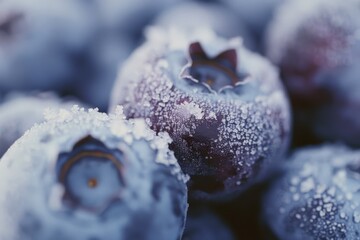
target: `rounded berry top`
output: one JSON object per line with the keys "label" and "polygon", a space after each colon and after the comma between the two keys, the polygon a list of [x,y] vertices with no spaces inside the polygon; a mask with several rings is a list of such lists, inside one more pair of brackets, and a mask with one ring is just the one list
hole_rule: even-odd
{"label": "rounded berry top", "polygon": [[[0,239],[14,239],[30,236],[35,239],[53,239],[60,228],[63,235],[60,239],[89,239],[97,237],[105,239],[131,239],[140,217],[150,224],[146,231],[141,231],[140,238],[151,239],[158,233],[161,239],[178,239],[183,229],[187,206],[187,192],[186,185],[187,177],[182,172],[173,153],[167,148],[171,140],[167,134],[156,135],[142,119],[126,120],[120,106],[114,114],[99,113],[96,109],[85,110],[75,106],[71,110],[47,111],[46,116],[47,121],[34,127],[16,142],[3,157],[0,163],[0,187],[2,191],[0,198],[1,221],[4,230],[0,232]],[[29,233],[23,225],[31,224],[36,221],[41,225],[36,231]],[[158,221],[149,220],[156,214]],[[6,221],[11,214],[11,222]]]}
{"label": "rounded berry top", "polygon": [[352,150],[340,145],[326,145],[318,147],[310,147],[296,151],[285,166],[286,173],[273,183],[269,192],[264,200],[264,211],[266,220],[276,234],[281,239],[357,239],[360,227],[360,196],[359,192],[360,184],[359,180],[360,174],[360,152]]}
{"label": "rounded berry top", "polygon": [[290,113],[287,99],[276,69],[267,60],[245,49],[240,38],[225,40],[207,29],[196,30],[190,33],[181,31],[153,28],[148,31],[148,39],[143,46],[137,49],[124,65],[113,90],[110,111],[114,110],[117,104],[123,105],[125,114],[129,118],[144,117],[152,129],[158,132],[168,132],[174,141],[173,146],[174,151],[184,172],[191,176],[192,189],[210,195],[239,192],[239,189],[249,185],[250,179],[260,178],[271,161],[280,159],[287,146],[290,129]]}

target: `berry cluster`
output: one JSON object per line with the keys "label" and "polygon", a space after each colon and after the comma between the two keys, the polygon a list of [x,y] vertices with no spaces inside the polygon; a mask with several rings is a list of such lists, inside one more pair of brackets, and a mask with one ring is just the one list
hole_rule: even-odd
{"label": "berry cluster", "polygon": [[112,240],[143,239],[147,240],[322,239],[360,239],[360,153],[357,149],[360,145],[360,36],[359,32],[360,0],[255,0],[251,1],[219,0],[208,1],[192,0],[184,2],[177,0],[1,0],[0,5],[0,240]]}

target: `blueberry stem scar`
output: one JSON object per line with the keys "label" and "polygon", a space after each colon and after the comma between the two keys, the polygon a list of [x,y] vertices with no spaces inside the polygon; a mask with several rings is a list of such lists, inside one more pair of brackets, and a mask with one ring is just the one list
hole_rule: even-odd
{"label": "blueberry stem scar", "polygon": [[95,178],[90,178],[88,181],[88,187],[91,188],[96,188],[98,184],[98,180]]}
{"label": "blueberry stem scar", "polygon": [[117,160],[119,159],[116,158],[111,154],[98,151],[83,151],[74,156],[67,161],[62,168],[60,173],[60,177],[59,178],[60,182],[64,182],[67,174],[70,168],[78,161],[86,157],[94,157],[106,159],[111,161],[116,167],[119,171],[120,173],[122,169],[121,163]]}
{"label": "blueberry stem scar", "polygon": [[189,52],[188,63],[185,67],[181,74],[181,77],[194,83],[204,85],[211,93],[221,93],[224,89],[233,88],[239,85],[244,83],[245,78],[240,76],[237,71],[238,60],[237,56],[237,52],[235,48],[228,49],[220,53],[214,57],[209,57],[199,42],[194,42],[189,45]]}

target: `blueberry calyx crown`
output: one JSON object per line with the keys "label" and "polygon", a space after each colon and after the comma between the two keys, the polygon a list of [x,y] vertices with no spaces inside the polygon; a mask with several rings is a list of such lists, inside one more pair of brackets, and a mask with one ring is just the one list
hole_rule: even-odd
{"label": "blueberry calyx crown", "polygon": [[65,205],[72,208],[77,208],[96,213],[104,212],[113,202],[120,200],[120,195],[121,191],[125,185],[122,172],[124,154],[118,150],[109,149],[100,141],[90,136],[87,136],[76,143],[71,152],[60,154],[57,164],[57,172],[58,182],[64,186],[65,192],[63,198]]}
{"label": "blueberry calyx crown", "polygon": [[237,53],[236,49],[232,48],[219,53],[217,56],[211,58],[207,54],[199,42],[194,42],[189,45],[189,62],[181,75],[185,79],[191,81],[191,83],[200,84],[212,93],[219,93],[223,92],[223,90],[236,87],[244,82],[245,78],[238,75],[237,70]]}

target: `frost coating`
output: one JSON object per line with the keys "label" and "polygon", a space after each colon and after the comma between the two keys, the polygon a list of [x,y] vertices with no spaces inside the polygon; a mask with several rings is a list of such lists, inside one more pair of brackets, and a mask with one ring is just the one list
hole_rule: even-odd
{"label": "frost coating", "polygon": [[285,168],[286,174],[273,184],[264,201],[264,216],[266,221],[277,236],[282,239],[358,239],[360,233],[359,216],[360,204],[359,200],[360,158],[360,152],[351,150],[341,145],[326,145],[319,147],[305,148],[294,153]]}
{"label": "frost coating", "polygon": [[[272,161],[280,158],[287,145],[289,130],[289,112],[287,100],[275,69],[265,60],[259,56],[249,52],[241,44],[241,39],[233,39],[229,41],[218,37],[208,30],[200,30],[188,35],[173,30],[165,31],[157,29],[151,29],[148,34],[148,41],[134,53],[125,65],[119,76],[113,92],[112,105],[120,103],[124,106],[124,112],[128,118],[141,117],[149,119],[152,129],[159,131],[167,131],[174,141],[173,147],[180,164],[184,171],[192,177],[190,185],[195,191],[199,190],[199,194],[217,194],[237,192],[249,181],[259,177]],[[189,45],[194,42],[200,42],[207,54],[211,58],[228,49],[235,49],[237,53],[237,73],[247,73],[249,77],[247,82],[231,89],[225,90],[220,94],[207,93],[200,85],[191,85],[181,77],[181,72],[186,65]]]}
{"label": "frost coating", "polygon": [[[79,240],[102,239],[178,239],[182,232],[187,207],[185,182],[187,177],[183,175],[172,152],[168,150],[169,137],[165,134],[158,136],[146,127],[142,120],[124,120],[121,107],[117,108],[114,114],[99,113],[96,109],[83,110],[75,105],[72,110],[48,111],[46,115],[47,121],[34,127],[18,140],[4,156],[0,164],[0,188],[3,192],[0,196],[0,222],[1,226],[0,239],[7,240],[30,238],[42,240],[55,239],[74,239]],[[126,157],[122,164],[124,184],[121,188],[120,199],[100,212],[94,213],[65,205],[62,199],[68,187],[58,182],[56,167],[59,160],[59,154],[72,152],[75,144],[86,136],[90,136],[103,144],[110,150],[119,148]],[[140,232],[139,226],[143,226]]]}

